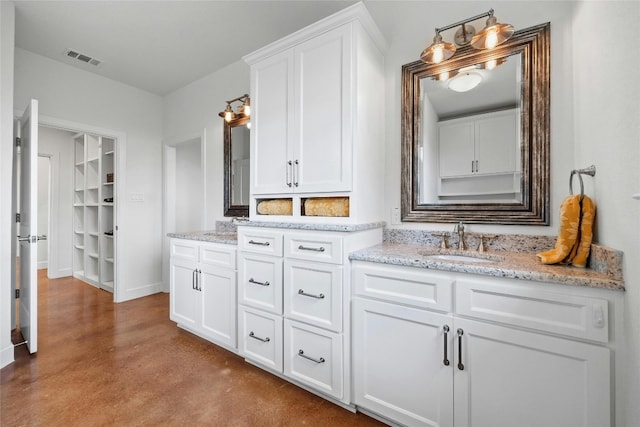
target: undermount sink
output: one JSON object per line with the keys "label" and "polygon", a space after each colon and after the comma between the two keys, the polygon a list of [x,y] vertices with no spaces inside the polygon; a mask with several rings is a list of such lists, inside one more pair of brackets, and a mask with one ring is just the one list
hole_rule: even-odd
{"label": "undermount sink", "polygon": [[446,261],[470,263],[490,263],[503,260],[503,258],[497,255],[480,252],[469,252],[457,250],[441,249],[429,249],[417,251],[419,254],[427,258],[435,260]]}

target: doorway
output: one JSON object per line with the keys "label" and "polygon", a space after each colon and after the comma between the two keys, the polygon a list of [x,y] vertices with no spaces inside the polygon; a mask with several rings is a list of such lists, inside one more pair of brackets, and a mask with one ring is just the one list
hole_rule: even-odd
{"label": "doorway", "polygon": [[206,192],[205,167],[205,130],[199,135],[175,139],[165,143],[163,153],[164,200],[163,211],[163,233],[165,237],[163,243],[163,275],[164,291],[169,292],[168,281],[168,258],[169,254],[167,233],[203,230],[205,226],[206,211],[205,196]]}

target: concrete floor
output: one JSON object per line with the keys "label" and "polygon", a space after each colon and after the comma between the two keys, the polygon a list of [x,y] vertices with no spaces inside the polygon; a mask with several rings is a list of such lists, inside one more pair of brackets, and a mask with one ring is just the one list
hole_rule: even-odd
{"label": "concrete floor", "polygon": [[38,353],[31,356],[24,346],[16,347],[15,362],[0,371],[1,390],[0,426],[100,426],[104,425],[133,426],[143,425],[208,426],[378,426],[382,424],[362,414],[354,414],[245,362],[242,358],[178,328],[169,319],[169,294],[159,294],[119,304],[113,304],[111,294],[72,278],[46,279],[46,270],[39,270],[39,320]]}

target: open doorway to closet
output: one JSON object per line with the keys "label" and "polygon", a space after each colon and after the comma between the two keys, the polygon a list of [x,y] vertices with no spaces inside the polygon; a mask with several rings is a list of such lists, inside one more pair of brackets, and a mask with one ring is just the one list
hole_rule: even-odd
{"label": "open doorway to closet", "polygon": [[[49,206],[40,210],[47,218],[39,218],[42,223],[47,223],[48,239],[45,248],[38,248],[40,254],[46,258],[47,278],[56,278],[73,276],[87,283],[113,293],[116,288],[117,256],[116,232],[117,228],[117,188],[116,183],[118,160],[118,138],[78,128],[74,129],[50,124],[40,124],[39,129],[39,155],[49,160],[49,183],[41,176],[41,186],[49,186]],[[45,195],[41,194],[41,202],[45,202]],[[45,267],[43,258],[40,266]]]}

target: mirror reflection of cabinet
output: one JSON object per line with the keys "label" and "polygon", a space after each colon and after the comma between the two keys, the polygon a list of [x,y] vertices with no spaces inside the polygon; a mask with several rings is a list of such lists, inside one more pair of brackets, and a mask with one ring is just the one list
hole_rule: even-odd
{"label": "mirror reflection of cabinet", "polygon": [[249,117],[244,116],[229,122],[224,120],[224,216],[231,217],[248,217],[250,170],[249,166],[250,162],[250,138]]}
{"label": "mirror reflection of cabinet", "polygon": [[516,126],[517,117],[516,110],[509,110],[479,115],[439,123],[439,148],[440,178],[475,174],[510,173],[516,172],[519,166],[515,159],[519,147]]}

